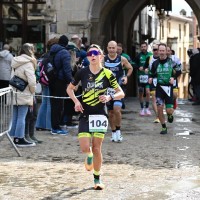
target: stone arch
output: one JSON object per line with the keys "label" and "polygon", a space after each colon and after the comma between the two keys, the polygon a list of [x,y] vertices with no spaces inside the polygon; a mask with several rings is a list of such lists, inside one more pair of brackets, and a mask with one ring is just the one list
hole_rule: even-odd
{"label": "stone arch", "polygon": [[[122,0],[124,1],[117,0],[113,1],[107,0],[99,0],[97,1],[93,0],[91,7],[91,22],[92,26],[90,35],[92,43],[97,43],[101,45],[103,49],[106,49],[107,43],[109,40],[113,39],[124,44],[129,55],[133,55],[132,48],[132,35],[133,27],[135,20],[140,12],[147,4],[147,0]],[[193,11],[197,18],[198,23],[200,24],[200,0],[185,0],[189,5]],[[134,92],[129,92],[129,95],[136,96],[136,89],[134,89]],[[134,80],[132,80],[131,87],[135,86]]]}
{"label": "stone arch", "polygon": [[[93,42],[97,42],[102,45],[105,46],[106,42],[111,39],[116,39],[120,38],[120,34],[121,34],[123,38],[123,42],[129,42],[130,38],[130,33],[134,22],[137,16],[142,9],[146,6],[147,2],[146,0],[122,0],[124,1],[117,0],[113,1],[105,0],[99,0],[97,1],[93,0],[93,1],[91,5],[91,21],[92,25],[91,32],[91,41]],[[186,0],[186,1],[192,9],[197,18],[199,25],[200,23],[200,4],[199,0]],[[122,25],[117,24],[117,20],[119,20],[119,16],[123,16],[124,19],[126,19],[126,22],[123,21]],[[125,22],[125,26],[124,28],[124,24]],[[117,36],[116,32],[118,32]]]}

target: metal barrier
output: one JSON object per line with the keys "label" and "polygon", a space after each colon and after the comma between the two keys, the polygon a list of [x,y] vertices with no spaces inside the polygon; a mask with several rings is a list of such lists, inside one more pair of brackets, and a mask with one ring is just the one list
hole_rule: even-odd
{"label": "metal barrier", "polygon": [[7,87],[7,88],[0,89],[0,138],[5,136],[5,134],[12,145],[19,156],[21,156],[21,154],[16,146],[13,141],[9,134],[9,132],[11,128],[12,123],[13,107],[13,91],[11,87]]}

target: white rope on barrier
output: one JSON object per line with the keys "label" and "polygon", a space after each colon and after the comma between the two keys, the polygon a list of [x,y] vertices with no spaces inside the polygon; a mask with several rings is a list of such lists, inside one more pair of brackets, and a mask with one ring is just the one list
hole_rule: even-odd
{"label": "white rope on barrier", "polygon": [[[72,99],[69,97],[63,97],[49,96],[42,95],[32,94],[28,94],[26,93],[13,91],[15,95],[16,94],[21,94],[27,96],[43,97],[44,98],[50,98],[63,99]],[[82,96],[83,95],[77,95],[79,96],[75,96],[78,98]]]}

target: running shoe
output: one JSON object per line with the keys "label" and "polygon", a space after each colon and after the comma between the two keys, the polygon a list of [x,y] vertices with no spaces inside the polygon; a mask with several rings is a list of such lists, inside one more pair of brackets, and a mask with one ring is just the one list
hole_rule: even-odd
{"label": "running shoe", "polygon": [[69,132],[67,130],[57,129],[52,129],[51,131],[52,135],[57,135],[55,134],[60,135],[67,135]]}
{"label": "running shoe", "polygon": [[160,122],[159,118],[157,118],[152,122],[156,123],[160,123]]}
{"label": "running shoe", "polygon": [[117,136],[116,133],[117,132],[112,132],[111,142],[112,141],[113,142],[117,142],[117,137],[115,136]]}
{"label": "running shoe", "polygon": [[140,116],[145,116],[145,109],[144,108],[140,110]]}
{"label": "running shoe", "polygon": [[168,115],[168,122],[171,123],[172,123],[174,118],[173,115]]}
{"label": "running shoe", "polygon": [[97,190],[103,190],[105,188],[104,183],[103,185],[99,179],[94,179],[94,189]]}
{"label": "running shoe", "polygon": [[122,142],[123,138],[120,130],[116,130],[116,141],[118,142]]}
{"label": "running shoe", "polygon": [[167,128],[162,128],[161,132],[159,133],[162,134],[167,134]]}
{"label": "running shoe", "polygon": [[151,116],[152,115],[150,110],[148,109],[150,108],[146,108],[145,111],[145,112],[147,116]]}

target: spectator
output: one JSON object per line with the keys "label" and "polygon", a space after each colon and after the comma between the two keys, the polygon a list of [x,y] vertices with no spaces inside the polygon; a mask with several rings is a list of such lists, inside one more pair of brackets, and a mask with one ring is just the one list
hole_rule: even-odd
{"label": "spectator", "polygon": [[[12,76],[16,75],[17,76],[28,82],[28,85],[23,92],[25,94],[17,93],[14,95],[13,104],[13,112],[12,125],[10,133],[10,135],[14,137],[14,142],[17,146],[22,147],[35,146],[35,143],[30,142],[25,139],[25,120],[28,110],[29,106],[33,106],[33,96],[31,96],[35,93],[36,83],[35,71],[36,67],[36,60],[34,56],[33,48],[33,44],[25,43],[22,47],[21,51],[20,52],[20,56],[14,57],[11,64],[13,70],[12,71]],[[16,88],[12,88],[15,92],[19,92]]]}
{"label": "spectator", "polygon": [[195,48],[192,52],[192,54],[190,56],[190,71],[191,81],[194,88],[194,90],[196,97],[197,100],[191,105],[200,105],[200,77],[199,79],[200,75],[200,69],[199,65],[200,61],[200,52],[196,49]]}
{"label": "spectator", "polygon": [[0,53],[0,89],[3,88],[7,87],[9,86],[9,82],[11,75],[11,62],[13,58],[13,56],[10,52],[10,50],[9,52],[10,46],[7,44],[6,43],[3,47],[3,49]]}
{"label": "spectator", "polygon": [[85,50],[82,49],[82,42],[81,37],[80,39],[78,35],[73,35],[71,39],[71,42],[75,43],[76,47],[77,47],[76,52],[76,63],[79,68],[83,67],[81,66],[87,67],[85,66],[89,66],[89,62],[87,58],[87,54]]}
{"label": "spectator", "polygon": [[[42,102],[39,109],[36,122],[36,130],[51,130],[51,111],[50,98],[44,97],[42,97]],[[51,38],[47,43],[47,53],[46,53],[39,59],[41,60],[49,55],[49,53],[51,46],[58,43],[58,38]],[[50,96],[49,87],[50,86],[42,85],[42,95],[45,96]]]}
{"label": "spectator", "polygon": [[35,136],[35,124],[37,117],[37,107],[36,109],[37,105],[36,99],[34,96],[33,106],[29,106],[28,112],[26,116],[25,125],[25,139],[30,142],[35,143],[40,143],[43,141],[38,140]]}
{"label": "spectator", "polygon": [[[72,71],[70,63],[71,61],[71,57],[69,51],[65,48],[68,44],[68,38],[64,35],[62,35],[59,39],[58,44],[54,44],[50,49],[50,54],[56,54],[54,58],[54,66],[57,72],[57,77],[54,81],[49,83],[49,87],[50,93],[51,96],[60,97],[65,97],[66,95],[66,90],[67,84],[69,84],[72,79]],[[62,130],[60,126],[61,122],[61,116],[63,109],[64,104],[64,100],[61,98],[52,98],[50,99],[51,107],[51,114],[52,134],[59,134],[64,135],[68,134],[68,130]]]}
{"label": "spectator", "polygon": [[[73,119],[73,115],[77,115],[79,113],[75,112],[74,107],[75,105],[73,101],[69,98],[69,99],[64,100],[64,109],[62,119],[62,124],[63,126],[67,126],[69,128],[77,128],[78,126],[78,124],[73,122],[72,117]],[[70,53],[71,57],[71,61],[72,75],[74,76],[79,69],[76,63],[76,52],[77,48],[74,42],[69,42],[67,48]],[[75,93],[76,95],[80,95],[81,93],[81,89],[78,83],[78,87],[77,85]],[[68,98],[68,95],[67,96]]]}

